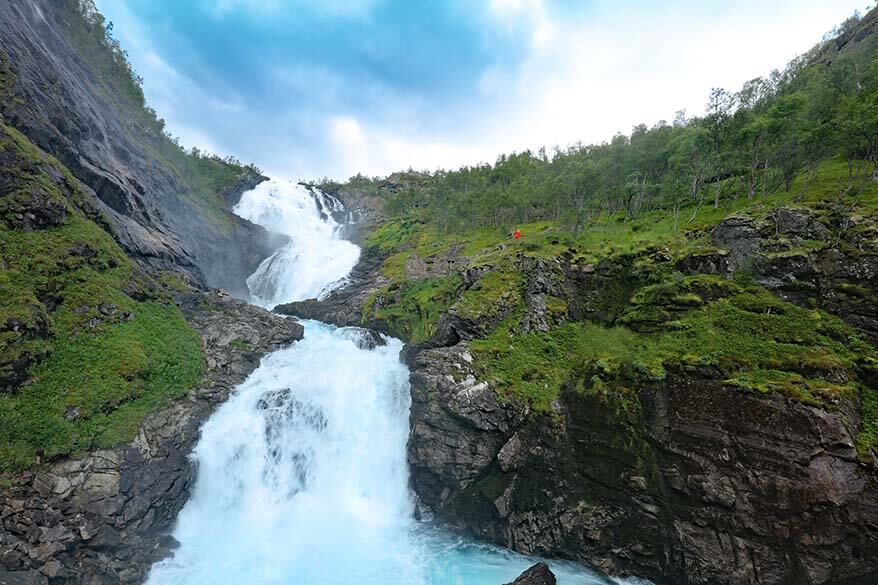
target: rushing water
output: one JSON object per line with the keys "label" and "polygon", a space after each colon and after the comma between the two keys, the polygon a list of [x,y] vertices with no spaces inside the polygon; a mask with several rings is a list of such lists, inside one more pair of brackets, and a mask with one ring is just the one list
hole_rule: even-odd
{"label": "rushing water", "polygon": [[[414,519],[405,455],[410,399],[407,368],[398,360],[402,342],[388,338],[386,346],[363,350],[359,330],[338,328],[305,321],[305,340],[269,355],[204,426],[194,455],[200,465],[194,492],[181,514],[174,535],[182,543],[175,556],[153,567],[149,585],[501,585],[512,580],[535,560],[452,535]],[[306,236],[321,240],[284,252],[277,262],[255,274],[249,285],[266,295],[258,299],[264,305],[316,295],[346,274],[359,251],[339,239],[336,224],[320,212],[320,203],[308,204],[300,189],[268,185],[247,194],[237,209],[251,219],[291,236],[291,246]],[[562,585],[607,583],[579,566],[558,563],[552,565]],[[273,280],[271,291],[264,280]]]}
{"label": "rushing water", "polygon": [[357,246],[341,238],[342,226],[333,218],[342,210],[340,202],[318,190],[311,190],[293,182],[269,181],[244,194],[234,210],[236,214],[269,230],[289,237],[289,242],[260,265],[255,273],[249,277],[247,283],[251,293],[251,302],[263,306],[272,307],[280,303],[318,297],[327,292],[345,278],[358,261],[360,251]]}

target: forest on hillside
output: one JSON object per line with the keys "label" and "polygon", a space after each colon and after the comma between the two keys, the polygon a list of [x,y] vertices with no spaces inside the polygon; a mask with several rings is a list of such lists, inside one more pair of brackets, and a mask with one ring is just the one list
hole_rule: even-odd
{"label": "forest on hillside", "polygon": [[[838,200],[850,204],[878,174],[878,61],[875,57],[876,35],[858,34],[878,22],[875,9],[864,16],[856,13],[824,37],[821,43],[770,75],[749,80],[738,92],[715,87],[708,96],[703,116],[689,117],[681,110],[673,120],[635,126],[629,135],[617,134],[609,142],[501,155],[494,164],[482,164],[433,173],[409,171],[390,177],[403,188],[395,188],[385,195],[385,209],[391,217],[416,216],[446,233],[483,227],[499,227],[542,220],[554,220],[576,232],[588,221],[600,217],[636,218],[646,212],[660,210],[673,215],[674,230],[684,227],[703,206],[719,207],[724,200],[744,198],[753,201],[781,190],[789,191],[798,178],[802,197],[817,178],[823,162],[833,158],[846,162],[846,172],[839,178]],[[345,183],[350,188],[378,191],[385,180],[357,175]]]}

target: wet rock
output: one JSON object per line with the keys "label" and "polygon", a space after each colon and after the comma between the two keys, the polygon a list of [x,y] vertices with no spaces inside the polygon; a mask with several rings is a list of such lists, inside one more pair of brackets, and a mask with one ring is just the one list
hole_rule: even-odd
{"label": "wet rock", "polygon": [[382,347],[387,345],[387,340],[374,330],[362,328],[350,328],[348,333],[354,341],[359,349],[372,350],[378,347]]}
{"label": "wet rock", "polygon": [[556,578],[546,563],[538,563],[525,571],[513,582],[506,585],[556,585]]}
{"label": "wet rock", "polygon": [[564,391],[553,414],[523,413],[518,406],[481,393],[461,347],[420,352],[412,362],[412,430],[408,447],[413,487],[424,507],[439,520],[524,553],[577,559],[610,574],[634,574],[660,582],[720,585],[793,582],[805,585],[870,582],[875,576],[878,547],[878,470],[858,461],[847,422],[856,405],[843,403],[835,413],[772,395],[749,395],[715,381],[680,374],[637,390],[640,409],[633,415],[607,399]]}
{"label": "wet rock", "polygon": [[[247,169],[221,195],[227,207],[207,207],[173,164],[154,155],[162,139],[153,126],[142,123],[142,105],[128,96],[108,91],[100,73],[69,44],[65,9],[50,0],[14,0],[0,3],[0,35],[3,57],[15,82],[0,103],[2,118],[69,169],[89,199],[68,200],[108,227],[129,255],[144,268],[186,272],[189,281],[201,286],[222,286],[242,296],[247,294],[245,278],[282,243],[261,228],[232,214],[228,204],[266,178]],[[67,213],[65,206],[36,190],[18,198],[16,209],[0,210],[0,218],[10,228],[28,231],[48,228],[63,221]],[[62,192],[70,193],[66,176],[48,166]]]}
{"label": "wet rock", "polygon": [[333,291],[326,297],[320,300],[314,299],[278,305],[274,309],[275,313],[322,321],[341,327],[366,325],[370,329],[385,332],[386,328],[382,322],[363,322],[363,308],[368,299],[380,288],[390,283],[381,273],[380,268],[384,258],[372,257],[370,258],[361,258],[349,276],[345,285]]}
{"label": "wet rock", "polygon": [[[0,204],[0,215],[9,229],[27,232],[45,229],[59,225],[67,218],[69,212],[66,206],[48,193],[38,190],[33,190],[25,194],[20,194],[15,198],[6,196]],[[0,155],[0,163],[2,163],[2,155]],[[0,194],[5,195],[0,189]]]}
{"label": "wet rock", "polygon": [[745,269],[749,267],[752,259],[760,249],[762,242],[762,238],[753,219],[742,216],[733,216],[722,221],[713,229],[713,240],[719,246],[728,250],[734,269]]}
{"label": "wet rock", "polygon": [[559,297],[563,296],[563,275],[561,265],[557,259],[547,259],[522,256],[518,260],[518,269],[525,278],[525,290],[524,295],[525,309],[520,326],[520,333],[539,332],[545,332],[549,330],[552,318],[547,308],[546,297],[551,296]]}

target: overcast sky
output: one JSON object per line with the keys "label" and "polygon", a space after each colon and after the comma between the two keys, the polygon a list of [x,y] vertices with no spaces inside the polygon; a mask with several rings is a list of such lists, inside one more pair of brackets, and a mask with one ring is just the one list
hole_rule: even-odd
{"label": "overcast sky", "polygon": [[383,175],[402,168],[437,169],[494,160],[501,152],[604,141],[638,123],[672,120],[677,109],[699,114],[712,86],[738,90],[744,81],[770,72],[811,47],[832,27],[869,3],[859,0],[667,0],[662,2],[591,0],[96,0],[144,81],[147,99],[183,143],[255,163],[276,178],[346,178],[354,174]]}

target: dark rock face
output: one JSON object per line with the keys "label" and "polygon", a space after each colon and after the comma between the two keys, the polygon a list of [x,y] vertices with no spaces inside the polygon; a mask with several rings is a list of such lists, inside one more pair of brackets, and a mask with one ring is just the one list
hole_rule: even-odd
{"label": "dark rock face", "polygon": [[333,291],[323,300],[312,299],[279,305],[273,309],[276,313],[321,321],[341,327],[365,325],[370,328],[383,331],[384,327],[379,323],[363,323],[363,314],[362,309],[370,295],[376,290],[388,283],[387,279],[379,271],[383,258],[375,258],[362,258],[351,272],[346,285]]}
{"label": "dark rock face", "polygon": [[[860,409],[857,397],[839,398],[832,409],[809,406],[782,396],[742,392],[701,371],[672,372],[664,382],[642,385],[631,402],[564,389],[549,413],[530,413],[525,405],[503,399],[488,381],[479,380],[464,338],[444,340],[454,347],[410,348],[405,355],[411,369],[412,392],[411,433],[408,447],[413,486],[422,506],[452,526],[522,552],[578,560],[610,574],[637,575],[660,583],[717,585],[786,584],[862,584],[878,582],[878,466],[858,459],[854,443]],[[765,220],[737,216],[719,224],[713,238],[722,249],[677,261],[680,272],[730,276],[745,270],[758,282],[792,303],[822,308],[875,336],[876,250],[868,232],[845,231],[853,221],[844,215],[820,219],[807,210],[781,209]],[[567,299],[572,318],[613,324],[633,292],[647,281],[623,257],[593,265],[574,265],[562,257],[558,260],[529,259],[517,268],[526,278],[524,322],[530,331],[541,331],[546,313],[540,300],[549,295]],[[810,252],[804,242],[823,242]]]}
{"label": "dark rock face", "polygon": [[[278,245],[261,227],[239,218],[228,211],[242,193],[265,179],[254,173],[246,173],[219,195],[225,201],[226,209],[212,209],[208,194],[191,192],[192,188],[182,182],[177,171],[154,154],[161,151],[163,139],[142,122],[129,98],[112,92],[76,53],[64,36],[63,3],[46,0],[11,0],[0,3],[0,86],[6,81],[10,86],[0,88],[0,115],[37,145],[60,160],[91,191],[104,214],[111,220],[115,236],[128,254],[146,268],[183,271],[194,285],[224,288],[239,296],[247,296],[245,279]],[[50,208],[37,206],[46,211],[42,216],[21,218],[23,224],[58,221]]]}
{"label": "dark rock face", "polygon": [[37,571],[31,571],[9,572],[0,570],[0,585],[44,585],[48,584],[48,580],[45,575]]}
{"label": "dark rock face", "polygon": [[513,582],[506,585],[555,585],[557,580],[546,563],[538,563],[525,571]]}
{"label": "dark rock face", "polygon": [[639,389],[640,412],[626,412],[622,405],[574,392],[565,392],[548,415],[529,414],[518,405],[501,401],[487,383],[474,379],[464,348],[423,351],[412,360],[413,408],[409,452],[413,486],[424,504],[450,524],[521,552],[576,559],[612,574],[633,574],[663,583],[730,585],[758,583],[835,584],[873,583],[878,576],[878,474],[874,467],[858,461],[848,425],[852,404],[839,404],[839,412],[829,412],[773,395],[746,394],[715,381],[676,374],[660,384]]}
{"label": "dark rock face", "polygon": [[178,299],[186,317],[202,337],[207,360],[207,374],[203,385],[164,409],[148,416],[133,443],[116,449],[96,451],[20,477],[15,485],[0,492],[0,570],[0,583],[109,584],[142,582],[151,564],[171,554],[175,543],[169,532],[194,483],[196,468],[188,456],[199,436],[199,428],[217,406],[225,400],[232,389],[256,368],[262,355],[303,338],[303,328],[294,319],[284,319],[219,292],[185,295]]}
{"label": "dark rock face", "polygon": [[[856,227],[857,219],[842,213],[830,218],[835,225],[820,222],[809,210],[780,208],[767,220],[759,221],[745,217],[730,218],[720,223],[714,231],[714,242],[727,249],[710,259],[700,257],[679,268],[685,272],[701,272],[730,275],[736,269],[749,271],[759,284],[773,291],[785,300],[804,306],[818,307],[838,316],[878,340],[878,311],[875,294],[878,289],[878,249],[871,233],[860,234],[850,229]],[[800,246],[785,244],[790,241],[794,243],[809,241],[829,244],[810,252]]]}

